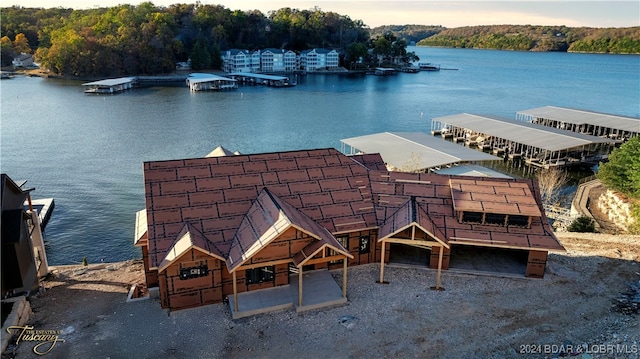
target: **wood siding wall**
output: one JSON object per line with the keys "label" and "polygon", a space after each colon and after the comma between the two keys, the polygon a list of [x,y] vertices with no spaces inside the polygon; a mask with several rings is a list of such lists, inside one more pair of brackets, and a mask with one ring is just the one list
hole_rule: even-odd
{"label": "wood siding wall", "polygon": [[[433,269],[438,269],[439,255],[440,247],[433,246],[431,250],[431,254],[430,258],[429,267]],[[450,260],[450,256],[451,250],[443,247],[443,254],[442,267],[441,269],[445,270],[449,269]]]}
{"label": "wood siding wall", "polygon": [[158,270],[150,270],[148,252],[148,245],[143,245],[142,248],[143,261],[145,273],[145,277],[147,288],[157,287],[159,285],[158,280]]}
{"label": "wood siding wall", "polygon": [[[372,230],[358,231],[342,234],[334,235],[334,237],[339,238],[343,236],[348,236],[348,248],[344,247],[355,257],[352,259],[348,259],[348,267],[353,266],[377,262],[380,262],[381,250],[381,244],[377,242],[377,230]],[[342,260],[338,262],[320,265],[316,264],[315,269],[329,268],[330,269],[339,269],[343,268]],[[360,237],[369,237],[369,253],[360,253]],[[389,253],[388,246],[385,255],[385,261],[388,262],[388,257]]]}
{"label": "wood siding wall", "polygon": [[[195,249],[192,249],[177,260],[158,275],[160,291],[161,304],[163,308],[169,308],[172,310],[192,307],[220,302],[223,300],[222,287],[222,272],[224,264],[218,259],[214,258]],[[205,276],[187,279],[180,279],[180,269],[200,266],[206,264],[209,270]]]}
{"label": "wood siding wall", "polygon": [[543,278],[545,270],[548,252],[546,251],[538,251],[531,250],[529,253],[527,267],[525,276],[528,277],[539,278]]}
{"label": "wood siding wall", "polygon": [[[147,247],[143,245],[142,249],[147,283],[148,287],[159,286],[162,307],[174,310],[221,302],[227,296],[233,295],[233,277],[228,271],[225,263],[219,260],[194,249],[184,255],[161,273],[148,269]],[[242,292],[268,288],[290,284],[289,279],[290,273],[289,269],[293,256],[315,239],[298,230],[291,228],[256,254],[252,258],[236,271],[237,291]],[[352,266],[380,262],[381,256],[381,243],[377,243],[377,230],[367,230],[348,233],[348,249],[355,259],[349,259],[348,266]],[[547,251],[529,251],[528,263],[526,273],[526,277],[543,278],[547,257]],[[250,284],[246,282],[246,268],[262,265],[267,266],[274,265],[275,275],[272,281]],[[188,279],[180,279],[180,269],[197,266],[207,264],[208,272],[206,276]],[[429,267],[437,270],[439,257],[439,247],[434,246],[431,251]],[[313,265],[313,269],[337,269],[343,266],[341,259],[335,263],[321,263]],[[369,236],[370,245],[368,253],[360,253],[360,238]],[[443,248],[442,270],[448,269],[450,261],[450,249]],[[386,243],[384,262],[388,263],[391,243]]]}

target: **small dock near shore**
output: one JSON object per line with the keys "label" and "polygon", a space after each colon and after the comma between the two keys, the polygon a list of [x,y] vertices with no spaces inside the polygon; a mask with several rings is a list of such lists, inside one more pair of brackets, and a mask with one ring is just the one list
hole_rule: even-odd
{"label": "small dock near shore", "polygon": [[379,68],[375,68],[375,70],[373,73],[374,75],[381,76],[386,76],[393,75],[397,74],[397,70],[395,68],[391,68],[377,67]]}
{"label": "small dock near shore", "polygon": [[51,216],[55,206],[54,198],[44,198],[46,199],[29,200],[25,201],[23,205],[26,211],[32,208],[37,214],[39,218],[42,232],[44,231],[47,224]]}

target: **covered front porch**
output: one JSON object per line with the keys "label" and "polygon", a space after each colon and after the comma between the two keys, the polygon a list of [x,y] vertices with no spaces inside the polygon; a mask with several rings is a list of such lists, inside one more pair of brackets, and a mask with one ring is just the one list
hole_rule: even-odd
{"label": "covered front porch", "polygon": [[[380,275],[378,283],[382,283],[387,284],[384,280],[385,252],[388,243],[390,250],[392,244],[409,246],[420,249],[429,251],[432,260],[435,254],[437,259],[435,267],[437,269],[436,284],[431,288],[435,290],[443,290],[441,283],[441,271],[448,268],[449,254],[450,247],[447,239],[435,224],[421,203],[417,202],[415,197],[411,197],[406,203],[390,216],[385,221],[380,228],[378,241],[381,245],[382,252],[380,264]],[[446,252],[446,263],[442,263],[445,259],[445,250]]]}
{"label": "covered front porch", "polygon": [[[299,274],[290,274],[290,285],[245,292],[237,294],[237,307],[234,296],[229,296],[229,305],[233,320],[254,315],[295,308],[296,312],[301,312],[346,303],[345,288],[341,288],[327,269],[302,272],[302,278],[304,285],[301,292],[299,282],[300,278]],[[299,301],[300,293],[302,297],[302,305]]]}

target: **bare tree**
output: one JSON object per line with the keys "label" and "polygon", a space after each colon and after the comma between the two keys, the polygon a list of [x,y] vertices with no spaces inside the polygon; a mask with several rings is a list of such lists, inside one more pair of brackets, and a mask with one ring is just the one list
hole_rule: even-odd
{"label": "bare tree", "polygon": [[535,176],[538,181],[542,198],[543,204],[547,206],[557,206],[559,203],[562,196],[562,187],[567,184],[569,177],[568,171],[556,168],[541,169]]}
{"label": "bare tree", "polygon": [[421,165],[422,159],[422,155],[421,153],[417,153],[411,152],[410,157],[399,169],[399,171],[404,172],[410,172],[414,173],[419,172],[422,170]]}

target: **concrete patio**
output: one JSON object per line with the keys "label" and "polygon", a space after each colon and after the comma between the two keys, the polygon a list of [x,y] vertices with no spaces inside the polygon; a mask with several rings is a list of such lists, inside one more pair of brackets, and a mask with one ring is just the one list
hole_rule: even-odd
{"label": "concrete patio", "polygon": [[301,312],[336,305],[347,303],[347,298],[342,296],[342,289],[336,282],[328,270],[317,270],[303,273],[303,297],[302,306],[298,306],[298,274],[290,275],[290,284],[283,286],[248,292],[238,293],[238,311],[235,311],[234,295],[229,296],[229,305],[233,319],[237,319],[254,315],[291,308],[295,308],[296,312]]}

